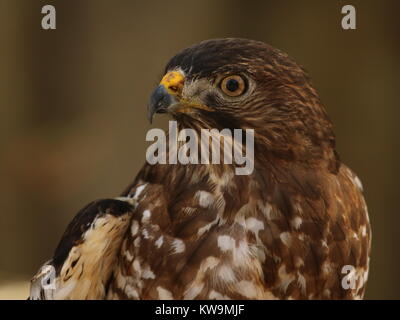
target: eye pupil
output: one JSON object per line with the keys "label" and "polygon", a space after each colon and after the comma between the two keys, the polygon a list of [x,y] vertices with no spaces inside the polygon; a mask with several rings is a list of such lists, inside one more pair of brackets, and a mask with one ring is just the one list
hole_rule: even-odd
{"label": "eye pupil", "polygon": [[239,82],[235,79],[229,79],[226,83],[226,89],[230,91],[231,92],[235,92],[239,87]]}
{"label": "eye pupil", "polygon": [[232,97],[237,97],[244,93],[244,92],[246,88],[246,84],[242,77],[238,75],[231,75],[226,77],[225,77],[220,84],[220,88],[225,95]]}

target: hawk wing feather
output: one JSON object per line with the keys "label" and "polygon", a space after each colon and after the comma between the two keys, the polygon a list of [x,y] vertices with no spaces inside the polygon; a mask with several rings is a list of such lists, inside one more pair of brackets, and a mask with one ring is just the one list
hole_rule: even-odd
{"label": "hawk wing feather", "polygon": [[33,278],[31,282],[31,290],[29,299],[35,300],[44,299],[104,299],[111,273],[119,252],[121,242],[129,225],[130,217],[133,210],[132,199],[123,199],[124,201],[112,199],[104,199],[92,202],[82,209],[73,219],[65,231],[52,259],[44,264]]}

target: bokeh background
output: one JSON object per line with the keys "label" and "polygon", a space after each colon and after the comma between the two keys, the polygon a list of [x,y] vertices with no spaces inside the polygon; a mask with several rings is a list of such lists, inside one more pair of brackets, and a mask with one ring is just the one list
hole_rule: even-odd
{"label": "bokeh background", "polygon": [[[265,41],[287,52],[308,70],[335,125],[338,148],[342,158],[362,178],[373,230],[373,243],[370,276],[366,299],[400,299],[399,192],[400,46],[400,1],[353,0],[349,1],[291,0],[256,1],[135,1],[71,0],[67,1],[13,0],[0,0],[0,294],[0,299],[27,298],[28,282],[41,263],[50,257],[67,224],[78,210],[93,199],[117,196],[131,181],[145,160],[145,133],[151,128],[146,119],[146,104],[149,94],[158,80],[168,59],[180,49],[205,39],[220,37],[246,37]],[[341,27],[341,7],[346,4],[355,5],[357,12],[357,30],[344,31]],[[41,30],[41,7],[46,4],[54,4],[57,11],[57,30]],[[152,127],[166,127],[167,119],[158,117]]]}

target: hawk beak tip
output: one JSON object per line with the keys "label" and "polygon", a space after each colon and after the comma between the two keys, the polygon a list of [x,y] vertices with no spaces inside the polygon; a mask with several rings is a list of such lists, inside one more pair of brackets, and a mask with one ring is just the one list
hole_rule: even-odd
{"label": "hawk beak tip", "polygon": [[150,98],[150,100],[148,104],[148,115],[147,117],[151,125],[152,123],[153,117],[155,113],[163,113],[167,112],[169,106],[172,104],[173,100],[171,96],[168,92],[163,85],[159,85],[153,92]]}
{"label": "hawk beak tip", "polygon": [[147,118],[150,124],[152,124],[153,116],[153,115],[150,111],[147,116]]}

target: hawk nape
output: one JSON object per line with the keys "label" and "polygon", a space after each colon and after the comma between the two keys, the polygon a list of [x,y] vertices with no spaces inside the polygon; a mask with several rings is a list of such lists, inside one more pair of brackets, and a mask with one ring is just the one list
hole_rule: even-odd
{"label": "hawk nape", "polygon": [[[203,129],[254,129],[254,171],[249,175],[235,175],[234,165],[220,164],[145,164],[134,181],[119,198],[93,201],[75,217],[65,232],[51,260],[44,265],[32,281],[30,299],[351,299],[363,297],[368,271],[370,247],[370,224],[360,181],[352,171],[341,162],[335,150],[335,139],[331,124],[317,94],[304,70],[284,53],[264,43],[245,39],[216,39],[202,42],[184,50],[170,60],[160,83],[151,96],[148,108],[149,120],[157,113],[168,113],[177,121],[180,128]],[[350,275],[353,281],[343,286],[343,280]],[[342,273],[344,266],[351,267],[351,274]]]}

